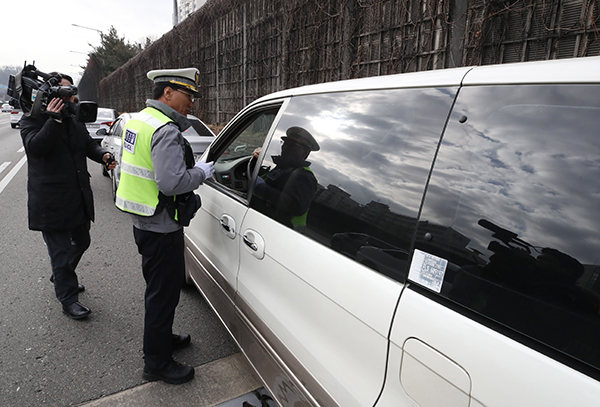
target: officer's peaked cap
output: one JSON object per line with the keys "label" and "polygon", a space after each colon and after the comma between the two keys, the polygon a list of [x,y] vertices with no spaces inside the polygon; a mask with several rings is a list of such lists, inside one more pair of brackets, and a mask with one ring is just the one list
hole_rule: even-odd
{"label": "officer's peaked cap", "polygon": [[301,127],[294,126],[287,129],[286,136],[282,136],[282,140],[290,139],[302,146],[311,151],[320,151],[320,146],[314,138],[308,131]]}
{"label": "officer's peaked cap", "polygon": [[184,68],[182,69],[168,69],[152,70],[147,73],[147,77],[155,83],[167,82],[182,88],[190,90],[195,96],[199,96],[197,85],[198,87],[199,72],[197,68]]}

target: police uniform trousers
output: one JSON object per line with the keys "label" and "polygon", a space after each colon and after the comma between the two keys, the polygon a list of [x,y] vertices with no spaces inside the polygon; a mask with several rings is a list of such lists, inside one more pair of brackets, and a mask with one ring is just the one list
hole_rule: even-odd
{"label": "police uniform trousers", "polygon": [[72,230],[58,231],[42,231],[43,238],[46,244],[50,259],[56,297],[63,305],[67,306],[77,302],[79,293],[77,276],[75,270],[84,253],[89,247],[91,242],[90,235],[90,221],[88,220]]}
{"label": "police uniform trousers", "polygon": [[144,278],[146,282],[144,331],[143,344],[145,363],[150,369],[160,369],[170,362],[172,357],[172,329],[174,318],[174,314],[180,298],[180,291],[185,277],[184,248],[183,228],[171,233],[159,233],[148,231],[144,231],[134,227],[134,236],[139,252],[142,256],[142,269]]}

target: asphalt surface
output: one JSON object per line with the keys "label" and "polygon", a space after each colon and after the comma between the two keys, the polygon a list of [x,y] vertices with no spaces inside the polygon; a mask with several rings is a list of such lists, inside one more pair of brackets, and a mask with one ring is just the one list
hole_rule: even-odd
{"label": "asphalt surface", "polygon": [[[218,401],[204,398],[211,386],[226,397],[234,398],[260,385],[229,335],[196,288],[188,287],[183,289],[174,324],[174,331],[192,334],[192,345],[175,353],[176,360],[196,367],[197,378],[188,384],[172,386],[161,383],[145,383],[141,376],[143,366],[142,347],[144,281],[141,274],[141,259],[133,240],[130,216],[115,209],[110,190],[110,179],[102,176],[99,164],[88,161],[95,199],[96,219],[91,228],[92,243],[78,267],[79,282],[85,285],[86,291],[80,295],[80,301],[93,311],[88,320],[76,321],[65,316],[54,294],[53,285],[49,282],[50,272],[49,260],[41,233],[28,230],[26,202],[26,163],[0,192],[0,364],[0,406],[70,406],[96,402],[95,406],[122,405],[164,405],[165,400],[171,400],[170,405],[215,405]],[[18,129],[11,129],[6,114],[0,117],[0,164],[11,163],[0,172],[0,183],[23,157]],[[150,396],[144,404],[105,403],[118,397],[131,400],[139,398],[142,393]],[[187,401],[204,400],[210,404],[198,402],[175,404],[176,395],[187,393]],[[205,372],[214,371],[215,364],[225,370],[213,376]],[[224,385],[239,388],[229,393],[219,390]]]}

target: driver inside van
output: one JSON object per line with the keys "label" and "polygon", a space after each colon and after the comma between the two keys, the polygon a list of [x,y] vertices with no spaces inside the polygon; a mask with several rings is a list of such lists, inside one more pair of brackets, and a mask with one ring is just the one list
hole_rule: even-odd
{"label": "driver inside van", "polygon": [[[259,211],[289,227],[301,232],[305,229],[308,210],[317,191],[317,180],[313,172],[310,168],[311,163],[307,159],[310,153],[314,151],[319,151],[320,147],[312,135],[302,127],[290,127],[282,138],[281,155],[272,157],[276,167],[263,173],[259,172],[253,194],[252,206]],[[252,155],[253,161],[258,159],[261,149],[257,148]]]}

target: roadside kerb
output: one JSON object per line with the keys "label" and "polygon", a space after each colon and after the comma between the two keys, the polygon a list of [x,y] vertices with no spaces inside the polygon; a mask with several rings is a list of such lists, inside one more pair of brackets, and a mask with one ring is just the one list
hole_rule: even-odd
{"label": "roadside kerb", "polygon": [[112,407],[116,406],[131,407],[161,407],[165,406],[176,407],[184,406],[211,407],[258,389],[263,386],[257,375],[241,353],[236,354],[214,361],[195,368],[195,378],[190,382],[180,385],[169,385],[162,382],[149,382],[131,389],[79,405],[81,407]]}

